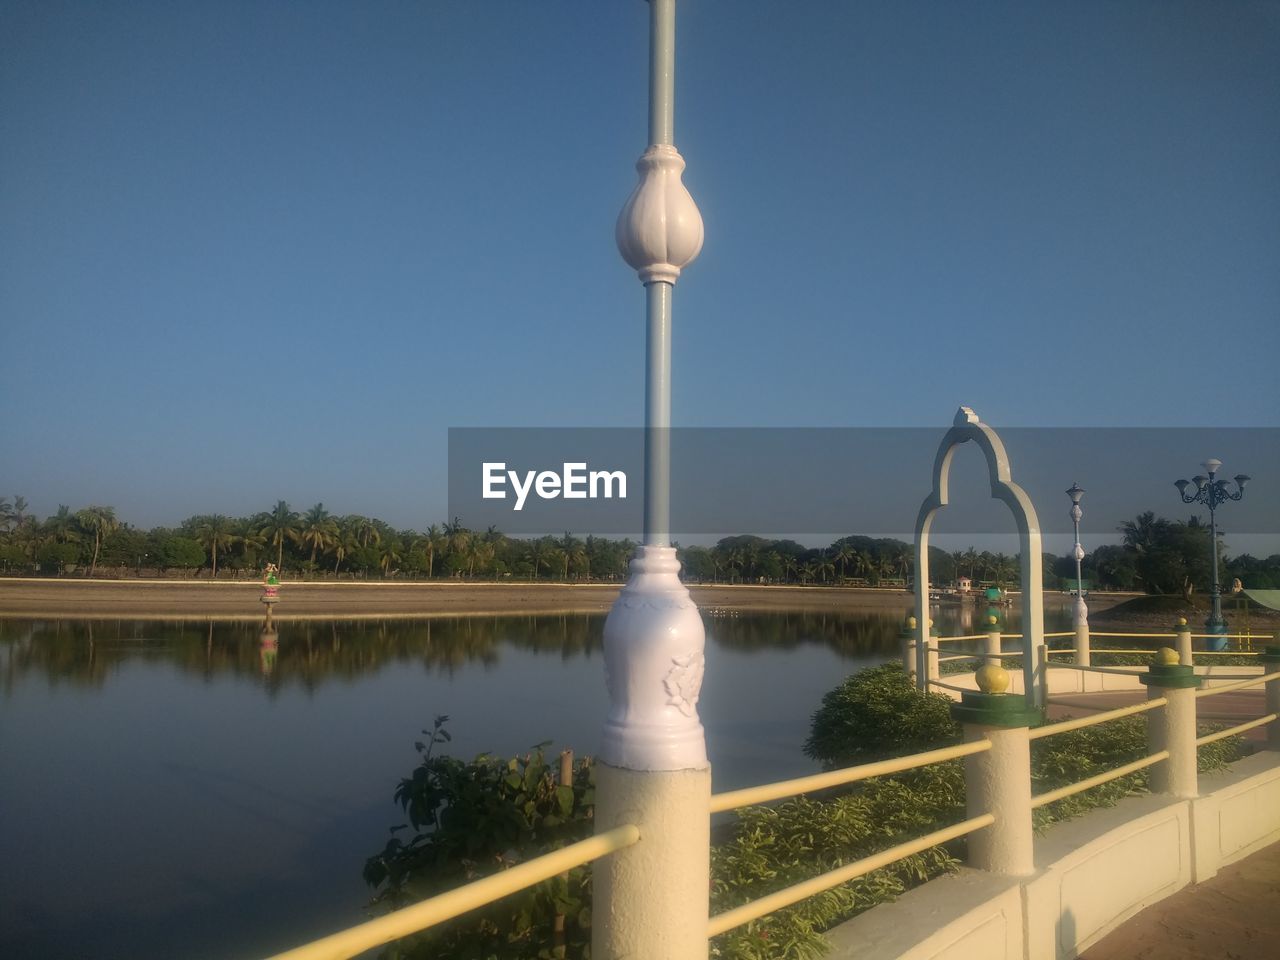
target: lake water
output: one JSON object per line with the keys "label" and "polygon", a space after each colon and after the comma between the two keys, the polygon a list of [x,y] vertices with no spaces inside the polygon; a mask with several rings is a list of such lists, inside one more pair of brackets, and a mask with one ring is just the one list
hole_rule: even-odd
{"label": "lake water", "polygon": [[[8,958],[226,958],[262,956],[361,920],[370,892],[360,877],[363,863],[403,819],[391,798],[395,786],[418,762],[413,743],[436,714],[448,714],[453,754],[469,758],[482,750],[509,756],[545,740],[591,754],[606,710],[601,647],[602,615],[280,623],[274,651],[254,623],[0,620],[0,956]],[[707,615],[707,667],[700,705],[717,792],[815,771],[800,751],[821,696],[847,674],[895,655],[901,614],[773,614]],[[973,632],[953,614],[937,618],[943,633]],[[1046,629],[1064,629],[1063,614],[1053,613]]]}

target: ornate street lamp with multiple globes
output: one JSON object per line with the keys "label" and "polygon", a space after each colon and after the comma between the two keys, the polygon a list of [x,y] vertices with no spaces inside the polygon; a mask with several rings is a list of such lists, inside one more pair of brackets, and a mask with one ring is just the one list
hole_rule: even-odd
{"label": "ornate street lamp with multiple globes", "polygon": [[[1221,610],[1221,590],[1219,581],[1216,518],[1215,512],[1219,505],[1229,500],[1240,501],[1245,487],[1251,477],[1241,474],[1234,477],[1236,488],[1235,493],[1228,490],[1229,481],[1217,479],[1217,474],[1223,463],[1218,459],[1209,459],[1202,464],[1209,475],[1197,475],[1190,481],[1179,479],[1175,484],[1184,503],[1202,503],[1208,507],[1210,515],[1211,553],[1212,562],[1211,613],[1205,624],[1207,634],[1226,634],[1226,622]],[[1196,488],[1195,493],[1188,493],[1187,489],[1193,482]]]}

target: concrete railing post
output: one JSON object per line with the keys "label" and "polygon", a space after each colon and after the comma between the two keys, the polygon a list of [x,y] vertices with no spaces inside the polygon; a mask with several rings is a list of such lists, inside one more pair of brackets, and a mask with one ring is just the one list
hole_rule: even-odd
{"label": "concrete railing post", "polygon": [[900,635],[900,639],[903,667],[909,679],[915,679],[917,668],[916,617],[909,617],[906,621]]}
{"label": "concrete railing post", "polygon": [[1174,627],[1176,638],[1176,651],[1179,658],[1178,663],[1184,666],[1193,666],[1194,662],[1192,646],[1191,628],[1185,618],[1180,618]]}
{"label": "concrete railing post", "polygon": [[1169,759],[1151,768],[1150,784],[1152,793],[1164,794],[1180,799],[1190,799],[1198,796],[1195,689],[1200,683],[1191,666],[1179,663],[1178,652],[1166,647],[1158,651],[1156,661],[1140,679],[1148,688],[1150,700],[1162,696],[1168,701],[1165,707],[1147,711],[1149,749],[1152,753],[1168,750]]}
{"label": "concrete railing post", "polygon": [[940,671],[939,654],[940,650],[937,632],[933,627],[933,622],[931,618],[927,624],[928,635],[925,641],[925,652],[926,682],[923,688],[927,691],[932,689],[931,682],[940,680]]}
{"label": "concrete railing post", "polygon": [[996,616],[988,616],[989,624],[985,644],[985,652],[984,665],[1001,666],[1002,640],[1002,633]]}
{"label": "concrete railing post", "polygon": [[1008,876],[1028,876],[1034,872],[1029,726],[1040,721],[1040,711],[1030,706],[1028,698],[1007,693],[1010,674],[1000,666],[986,665],[977,670],[978,692],[963,692],[961,702],[951,707],[953,717],[962,724],[966,743],[986,738],[993,744],[991,750],[965,758],[966,807],[969,818],[991,813],[996,822],[968,837],[968,859],[970,867]]}
{"label": "concrete railing post", "polygon": [[696,709],[704,670],[704,627],[697,609],[677,574],[679,567],[674,548],[642,546],[631,564],[630,578],[612,608],[604,627],[605,677],[611,703],[596,771],[596,831],[601,832],[632,823],[640,829],[641,841],[596,863],[593,872],[592,956],[606,960],[636,957],[659,957],[681,960],[706,960],[709,905],[711,771],[706,758],[704,732]]}
{"label": "concrete railing post", "polygon": [[[1265,714],[1280,713],[1280,678],[1265,682]],[[1267,646],[1260,658],[1264,673],[1280,672],[1280,646]],[[1280,750],[1280,718],[1266,725],[1269,749]]]}

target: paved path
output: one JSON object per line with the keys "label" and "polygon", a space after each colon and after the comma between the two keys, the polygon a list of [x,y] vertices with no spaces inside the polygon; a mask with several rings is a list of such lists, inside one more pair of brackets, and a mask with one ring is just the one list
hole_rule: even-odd
{"label": "paved path", "polygon": [[1149,907],[1080,955],[1080,960],[1273,960],[1280,955],[1280,844],[1275,844],[1222,870],[1214,878],[1184,890]]}
{"label": "paved path", "polygon": [[[1280,956],[1280,843],[1272,846],[1226,868],[1210,880],[1184,890],[1146,909],[1079,956],[1081,960],[1274,960]],[[1199,719],[1237,724],[1263,715],[1265,699],[1260,689],[1228,692],[1197,701]],[[1081,716],[1146,700],[1146,690],[1061,695],[1052,698],[1049,710],[1050,717]],[[1265,738],[1265,727],[1245,732],[1247,740],[1260,741]]]}
{"label": "paved path", "polygon": [[[1260,688],[1232,691],[1197,700],[1197,714],[1199,720],[1218,721],[1233,725],[1260,717],[1266,712],[1264,692]],[[1087,693],[1055,695],[1051,697],[1048,712],[1051,719],[1073,716],[1077,717],[1142,702],[1148,697],[1145,690]],[[1265,727],[1257,727],[1243,734],[1246,740],[1257,742],[1265,740]],[[1280,957],[1280,946],[1275,956]]]}

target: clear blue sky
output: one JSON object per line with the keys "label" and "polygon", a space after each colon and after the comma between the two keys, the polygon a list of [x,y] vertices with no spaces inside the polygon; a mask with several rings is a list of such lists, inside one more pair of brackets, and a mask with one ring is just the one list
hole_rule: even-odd
{"label": "clear blue sky", "polygon": [[[615,251],[611,232],[646,140],[647,5],[640,0],[389,2],[78,2],[0,2],[0,491],[26,494],[37,514],[102,501],[139,526],[175,522],[194,512],[254,513],[281,498],[419,527],[444,519],[446,428],[467,425],[637,425],[642,414],[643,289]],[[765,0],[682,0],[679,6],[676,139],[706,224],[706,248],[675,290],[675,418],[682,425],[945,425],[962,402],[998,425],[1275,425],[1280,422],[1280,3],[784,3]]]}

